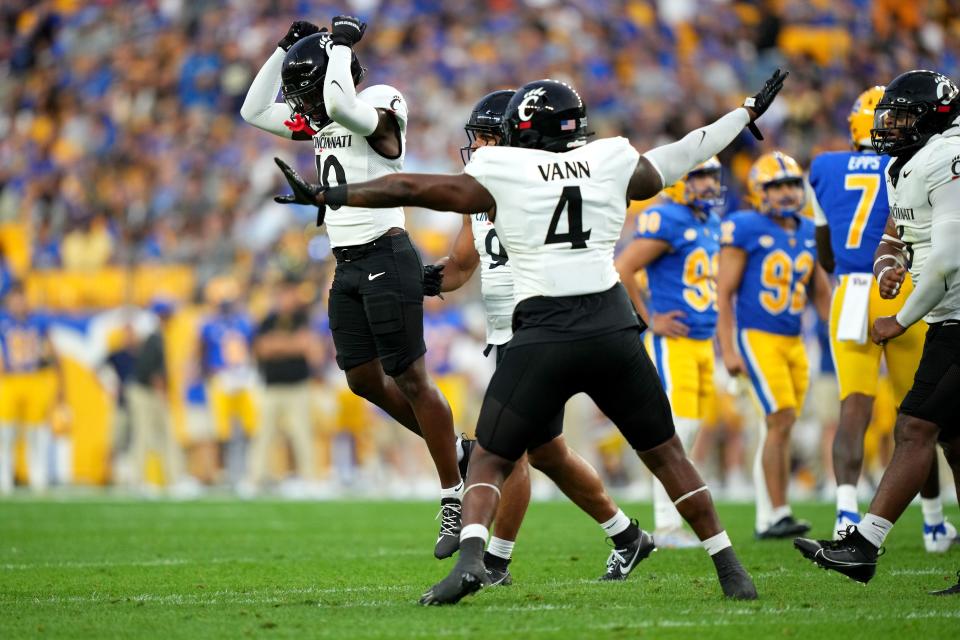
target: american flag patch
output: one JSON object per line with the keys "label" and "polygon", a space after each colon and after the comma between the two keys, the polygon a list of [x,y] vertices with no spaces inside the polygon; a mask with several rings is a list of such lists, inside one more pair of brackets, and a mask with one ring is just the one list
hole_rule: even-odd
{"label": "american flag patch", "polygon": [[576,129],[576,122],[575,118],[570,120],[565,120],[560,122],[560,130],[565,131],[572,130]]}

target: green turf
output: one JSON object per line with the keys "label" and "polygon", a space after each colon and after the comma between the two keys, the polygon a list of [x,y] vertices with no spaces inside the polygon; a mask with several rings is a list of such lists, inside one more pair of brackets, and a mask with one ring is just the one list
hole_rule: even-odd
{"label": "green turf", "polygon": [[[943,556],[927,555],[920,544],[918,508],[911,509],[891,536],[878,575],[868,588],[813,567],[785,542],[754,542],[751,538],[752,506],[721,504],[720,511],[742,558],[756,581],[762,599],[754,604],[723,601],[707,555],[700,550],[660,551],[639,566],[626,583],[598,584],[608,549],[597,526],[566,503],[534,503],[514,555],[514,586],[488,589],[455,607],[425,608],[415,605],[419,593],[446,574],[453,562],[432,559],[434,504],[361,502],[307,503],[204,501],[191,503],[104,501],[53,502],[16,500],[0,502],[0,635],[4,637],[175,638],[242,637],[399,638],[403,637],[586,638],[678,637],[719,638],[777,637],[826,638],[893,637],[953,637],[960,622],[960,597],[933,598],[925,590],[950,585],[960,564],[960,549]],[[818,534],[826,534],[833,513],[829,505],[800,505],[798,514],[820,524]],[[630,505],[627,511],[649,521],[650,506]],[[956,506],[947,513],[959,522]]]}

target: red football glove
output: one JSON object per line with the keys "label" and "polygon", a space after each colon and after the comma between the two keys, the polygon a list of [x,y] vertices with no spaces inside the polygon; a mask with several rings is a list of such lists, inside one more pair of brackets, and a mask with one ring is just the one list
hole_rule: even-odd
{"label": "red football glove", "polygon": [[308,120],[300,114],[298,113],[293,115],[291,120],[284,121],[284,125],[293,132],[303,132],[309,134],[311,137],[317,133],[310,126]]}

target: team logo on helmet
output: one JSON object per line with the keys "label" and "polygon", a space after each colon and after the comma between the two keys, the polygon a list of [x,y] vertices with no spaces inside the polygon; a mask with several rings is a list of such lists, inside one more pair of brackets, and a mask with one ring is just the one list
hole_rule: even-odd
{"label": "team logo on helmet", "polygon": [[960,91],[956,85],[948,78],[940,74],[936,79],[938,83],[936,92],[937,98],[942,105],[948,105],[954,100]]}
{"label": "team logo on helmet", "polygon": [[528,121],[532,118],[533,114],[530,110],[532,105],[537,102],[546,92],[545,88],[539,87],[529,91],[525,94],[521,103],[518,108],[518,114],[521,121]]}

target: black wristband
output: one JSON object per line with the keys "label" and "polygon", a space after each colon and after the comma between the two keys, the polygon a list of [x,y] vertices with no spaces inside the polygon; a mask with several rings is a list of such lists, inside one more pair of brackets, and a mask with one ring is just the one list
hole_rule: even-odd
{"label": "black wristband", "polygon": [[324,203],[334,211],[347,204],[347,185],[341,185],[327,189],[324,193]]}

